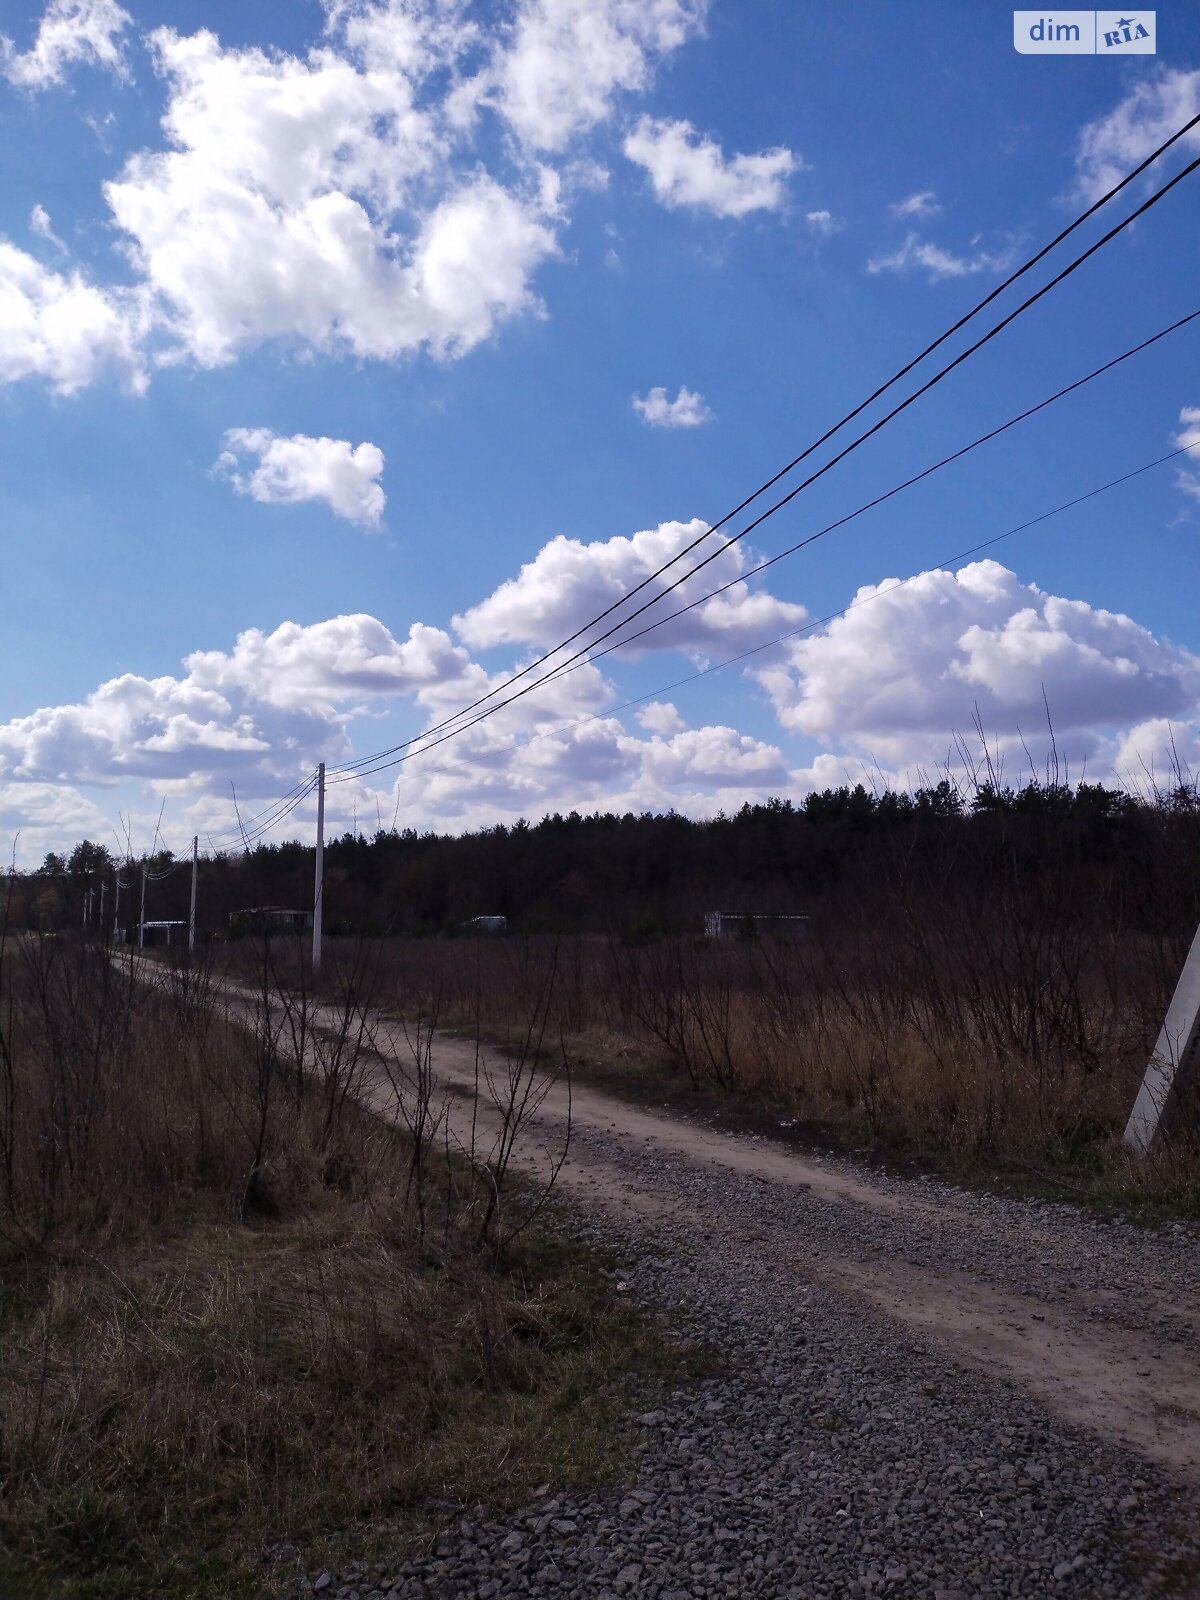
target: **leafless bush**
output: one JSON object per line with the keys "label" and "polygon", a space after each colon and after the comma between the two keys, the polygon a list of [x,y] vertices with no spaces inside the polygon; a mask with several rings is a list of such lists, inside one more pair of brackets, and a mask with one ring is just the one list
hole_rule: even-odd
{"label": "leafless bush", "polygon": [[[508,1040],[502,1068],[487,1064],[480,1050],[476,1030],[476,1105],[479,1101],[481,1080],[491,1106],[498,1115],[498,1126],[486,1157],[481,1161],[477,1139],[478,1120],[472,1115],[471,1167],[483,1182],[485,1196],[478,1227],[481,1242],[493,1237],[501,1246],[507,1246],[529,1225],[546,1200],[567,1158],[570,1139],[570,1075],[564,1049],[548,1064],[544,1047],[555,995],[559,948],[557,940],[543,971],[525,972],[526,1009],[523,1029]],[[567,1115],[562,1145],[533,1201],[505,1227],[505,1201],[509,1176],[520,1135],[561,1078],[567,1088]]]}
{"label": "leafless bush", "polygon": [[[937,874],[898,851],[894,869],[881,875],[871,894],[830,908],[800,939],[664,937],[639,945],[582,936],[561,942],[570,983],[549,998],[543,1029],[571,1060],[650,1063],[683,1075],[693,1087],[762,1095],[807,1117],[861,1125],[873,1135],[936,1143],[975,1157],[1030,1160],[1055,1145],[1116,1147],[1183,957],[1173,933],[1155,931],[1103,881],[1046,856],[1038,869],[1012,856],[992,869],[987,892],[952,860]],[[382,960],[396,987],[418,1008],[436,991],[441,1020],[511,1041],[535,974],[555,961],[555,944],[545,939],[481,942],[465,959],[459,941],[392,941]],[[1169,1185],[1195,1182],[1174,1157]],[[1186,1147],[1186,1120],[1175,1149]]]}
{"label": "leafless bush", "polygon": [[0,1545],[86,1573],[123,1564],[131,1552],[168,1535],[202,1549],[211,1537],[270,1525],[299,1534],[357,1517],[364,1506],[393,1510],[447,1482],[494,1486],[541,1444],[520,1397],[570,1379],[571,1361],[541,1348],[554,1319],[577,1314],[537,1277],[505,1270],[513,1240],[544,1200],[544,1190],[512,1192],[516,1138],[548,1081],[543,1057],[554,977],[528,968],[541,999],[506,1070],[481,1069],[481,1097],[496,1126],[467,1145],[468,1165],[447,1140],[430,1052],[434,1016],[410,1028],[398,1130],[362,1107],[382,1066],[371,952],[365,950],[319,993],[275,951],[254,951],[234,995],[207,963],[151,964],[93,943],[29,936],[0,938],[0,1290],[5,1310],[5,1360],[0,1365]]}

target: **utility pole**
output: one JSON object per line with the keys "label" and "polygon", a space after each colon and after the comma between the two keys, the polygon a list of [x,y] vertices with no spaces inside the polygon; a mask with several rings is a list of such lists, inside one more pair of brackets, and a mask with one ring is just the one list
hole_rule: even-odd
{"label": "utility pole", "polygon": [[1198,928],[1177,984],[1124,1134],[1124,1143],[1138,1154],[1146,1155],[1170,1118],[1200,1064],[1200,932]]}
{"label": "utility pole", "polygon": [[144,862],[142,870],[141,891],[138,940],[138,948],[144,948],[145,907],[148,864]]}
{"label": "utility pole", "polygon": [[323,838],[325,791],[325,762],[320,762],[318,774],[318,798],[314,896],[312,961],[314,972],[320,968],[322,949],[323,877]]}
{"label": "utility pole", "polygon": [[105,919],[104,914],[107,882],[106,877],[102,877],[100,884],[98,922],[101,940],[104,940]]}
{"label": "utility pole", "polygon": [[194,952],[195,935],[198,864],[198,836],[193,836],[191,888],[189,918],[188,944],[189,956]]}
{"label": "utility pole", "polygon": [[116,943],[119,931],[121,874],[119,866],[115,875],[114,906],[113,939]]}

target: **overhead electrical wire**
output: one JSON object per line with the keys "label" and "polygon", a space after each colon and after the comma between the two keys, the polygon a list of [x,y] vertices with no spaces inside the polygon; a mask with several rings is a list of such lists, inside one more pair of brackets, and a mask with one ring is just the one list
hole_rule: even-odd
{"label": "overhead electrical wire", "polygon": [[895,496],[1043,410],[1055,402],[1145,350],[1200,317],[1199,308],[1023,412],[840,518],[767,558],[708,593],[599,651],[589,652],[585,660],[564,666],[538,681],[553,682],[584,665],[604,658],[757,575]]}
{"label": "overhead electrical wire", "polygon": [[[230,850],[224,841],[233,841],[247,848],[288,817],[311,795],[318,785],[318,774],[314,770],[279,798],[236,828],[204,835],[209,847],[215,854],[238,855],[244,851]],[[160,881],[180,868],[190,865],[190,859],[185,857],[177,860],[160,873],[147,873],[147,882]]]}
{"label": "overhead electrical wire", "polygon": [[[573,719],[560,725],[458,761],[445,762],[423,770],[440,774],[478,767],[533,744],[617,714],[723,670],[833,622],[866,605],[891,595],[912,583],[928,571],[947,568],[1083,504],[1200,447],[1199,439],[1132,469],[1049,510],[952,555],[946,556],[910,575],[820,617],[809,620],[794,629],[772,637],[733,656],[707,666],[640,695]],[[418,758],[427,752],[418,749],[410,759]]]}
{"label": "overhead electrical wire", "polygon": [[[559,643],[477,699],[418,736],[354,761],[328,768],[330,774],[343,772],[387,757],[453,724],[524,678],[629,601],[766,492],[922,362],[1148,168],[1200,122],[1200,112],[1181,127],[928,346],[780,470],[656,570]],[[777,503],[690,571],[622,620],[625,624],[662,598],[822,476],[955,369],[1159,201],[1200,164],[1199,156],[989,331]],[[555,674],[609,636],[612,628],[553,669]]]}
{"label": "overhead electrical wire", "polygon": [[[593,649],[681,586],[785,506],[941,380],[1073,272],[1092,255],[1200,166],[1199,156],[1158,191],[985,334],[837,454],[715,550],[697,562],[693,568],[658,591],[652,597],[545,674],[492,706],[483,705],[471,719],[451,729],[444,737],[452,738],[559,675],[563,670],[587,657]],[[403,749],[417,741],[409,740],[394,748]],[[460,713],[439,726],[444,727],[458,719]],[[433,728],[420,737],[427,739]]]}
{"label": "overhead electrical wire", "polygon": [[[1118,365],[1200,318],[1200,308],[1166,327],[1013,417],[851,512],[751,570],[657,622],[656,627],[703,603],[754,573],[799,550],[836,528],[842,527],[868,511],[935,473],[968,453],[1096,379]],[[402,753],[379,760],[365,761],[353,771],[343,771],[326,781],[329,786],[361,779],[397,766],[454,738],[546,682],[555,681],[579,664],[572,660],[518,691],[501,704],[481,712],[469,722],[433,738],[434,728],[396,748]],[[610,649],[618,649],[642,635],[636,634],[615,643]],[[636,612],[609,633],[631,621],[640,613]],[[758,521],[770,515],[768,510]]]}
{"label": "overhead electrical wire", "polygon": [[[216,835],[210,834],[206,835],[210,845],[214,845],[214,840],[228,839],[239,842],[243,840],[247,832],[255,829],[256,824],[263,818],[271,818],[275,812],[286,806],[294,795],[299,803],[317,784],[317,774],[314,770],[285,793],[256,815],[242,821],[239,815],[239,827],[220,831]],[[267,821],[266,826],[274,825],[272,821]]]}
{"label": "overhead electrical wire", "polygon": [[[799,495],[972,356],[1159,201],[1200,165],[1197,157],[1027,299],[803,481],[685,573],[547,673],[496,704],[486,705],[618,610],[782,480],[961,329],[1145,171],[1200,122],[1200,112],[1181,127],[946,330],[792,460],[656,570],[552,648],[466,706],[420,734],[371,755],[326,769],[328,784],[352,781],[401,764],[444,743],[535,689],[575,669],[602,643],[684,584]],[[597,653],[597,660],[653,631],[840,527],[1048,405],[1200,315],[1197,311],[1122,355],[886,493],[698,599]],[[294,812],[318,785],[314,772],[240,827],[207,837],[211,848],[221,850],[220,840],[229,839],[247,848]],[[187,862],[180,861],[147,881],[159,881]],[[732,665],[752,651],[717,666]],[[431,734],[452,730],[431,742]],[[703,671],[679,682],[694,681]],[[480,715],[461,721],[479,709]]]}
{"label": "overhead electrical wire", "polygon": [[[583,726],[607,718],[741,663],[777,646],[821,628],[873,602],[896,593],[930,570],[949,568],[1017,535],[1065,513],[1192,451],[1200,450],[1199,439],[1153,459],[1015,526],[923,567],[920,571],[824,615],[807,621],[796,628],[774,636],[743,651],[639,695],[568,721],[555,727],[457,761],[440,764],[424,769],[432,773],[442,774],[478,767],[542,740],[554,738]],[[299,806],[316,785],[315,777],[295,798],[291,805],[275,821],[281,821]],[[407,759],[417,759],[435,746],[429,746],[413,752]],[[257,830],[253,838],[259,837],[276,823],[272,822]],[[768,565],[792,552],[786,550],[763,565]],[[855,516],[881,502],[876,501],[851,514]],[[889,498],[908,484],[897,487],[879,500]],[[170,875],[170,871],[150,878],[149,882]],[[188,865],[184,859],[174,866]],[[982,439],[964,449],[974,448]],[[926,476],[936,467],[917,476]],[[131,887],[122,880],[121,888]],[[1200,310],[1191,317],[1200,316]]]}
{"label": "overhead electrical wire", "polygon": [[[229,834],[206,834],[205,838],[214,853],[224,855],[241,855],[242,851],[229,852],[221,844],[222,838],[234,837],[244,844],[252,844],[289,816],[317,788],[318,778],[315,770],[284,795],[253,817],[239,830],[231,830]],[[141,883],[143,876],[147,884],[163,882],[177,871],[191,867],[190,856],[175,857],[163,868],[151,871],[145,865],[139,870],[137,859],[127,849],[124,855],[113,858],[114,864],[122,861],[134,871],[129,883],[121,876],[122,866],[114,865],[119,888],[127,889]],[[147,863],[159,853],[155,848],[144,859]],[[155,845],[159,837],[156,828]]]}
{"label": "overhead electrical wire", "polygon": [[[236,836],[245,848],[256,842],[269,831],[283,821],[303,803],[318,785],[318,779],[315,773],[301,785],[297,786],[272,807],[258,815],[263,819],[257,826],[246,825]],[[210,847],[217,849],[212,836],[208,835]],[[220,839],[226,835],[217,835]]]}

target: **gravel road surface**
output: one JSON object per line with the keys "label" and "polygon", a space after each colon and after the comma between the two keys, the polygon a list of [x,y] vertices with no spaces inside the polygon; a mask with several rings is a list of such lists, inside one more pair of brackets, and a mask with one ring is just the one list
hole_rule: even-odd
{"label": "gravel road surface", "polygon": [[[1182,1225],[1151,1233],[1054,1205],[963,1193],[933,1181],[894,1178],[640,1108],[577,1085],[570,1098],[571,1139],[559,1181],[580,1237],[618,1247],[625,1290],[722,1352],[722,1375],[663,1396],[639,1421],[646,1445],[636,1480],[620,1491],[581,1495],[547,1484],[518,1515],[494,1521],[479,1507],[452,1514],[433,1554],[387,1567],[306,1574],[288,1591],[366,1600],[430,1597],[781,1597],[895,1596],[939,1600],[1062,1597],[1200,1596],[1200,1363],[1200,1235]],[[451,1119],[464,1135],[479,1082],[474,1044],[442,1037],[433,1061]],[[567,1088],[554,1084],[523,1135],[517,1157],[528,1170],[544,1172],[562,1153],[568,1114]],[[375,1042],[385,1060],[412,1060],[401,1026],[382,1022]],[[485,1051],[485,1077],[502,1086],[507,1064]],[[381,1070],[372,1097],[386,1114],[392,1092]]]}

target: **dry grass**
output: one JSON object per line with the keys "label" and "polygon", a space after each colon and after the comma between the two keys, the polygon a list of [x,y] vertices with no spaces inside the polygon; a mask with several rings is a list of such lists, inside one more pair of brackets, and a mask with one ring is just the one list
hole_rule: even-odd
{"label": "dry grass", "polygon": [[925,942],[824,935],[795,944],[666,938],[639,947],[597,937],[385,941],[369,951],[333,946],[336,961],[370,961],[378,990],[397,1010],[481,1033],[502,1044],[518,1037],[530,1000],[552,967],[555,974],[547,1036],[577,1067],[651,1094],[675,1081],[701,1094],[777,1109],[783,1117],[814,1124],[822,1139],[930,1163],[959,1176],[1125,1205],[1195,1210],[1200,1203],[1200,1122],[1194,1111],[1177,1121],[1173,1138],[1148,1163],[1128,1156],[1120,1137],[1167,1003],[1175,956],[1156,941],[1101,929],[1087,945],[1074,927],[1033,936],[1020,924],[976,920]]}
{"label": "dry grass", "polygon": [[263,1544],[287,1538],[313,1556],[347,1532],[359,1554],[366,1526],[413,1538],[432,1498],[507,1503],[550,1475],[591,1482],[627,1467],[632,1442],[620,1424],[626,1385],[673,1363],[655,1329],[612,1300],[594,1263],[546,1234],[531,1233],[504,1256],[479,1248],[469,1181],[435,1162],[418,1217],[406,1139],[344,1101],[332,1118],[322,1085],[300,1082],[278,1058],[265,1070],[261,1040],[224,1020],[201,974],[161,992],[122,980],[101,951],[63,941],[8,942],[0,977],[3,1011],[0,1236],[0,1594],[94,1597],[257,1595],[267,1582]]}

